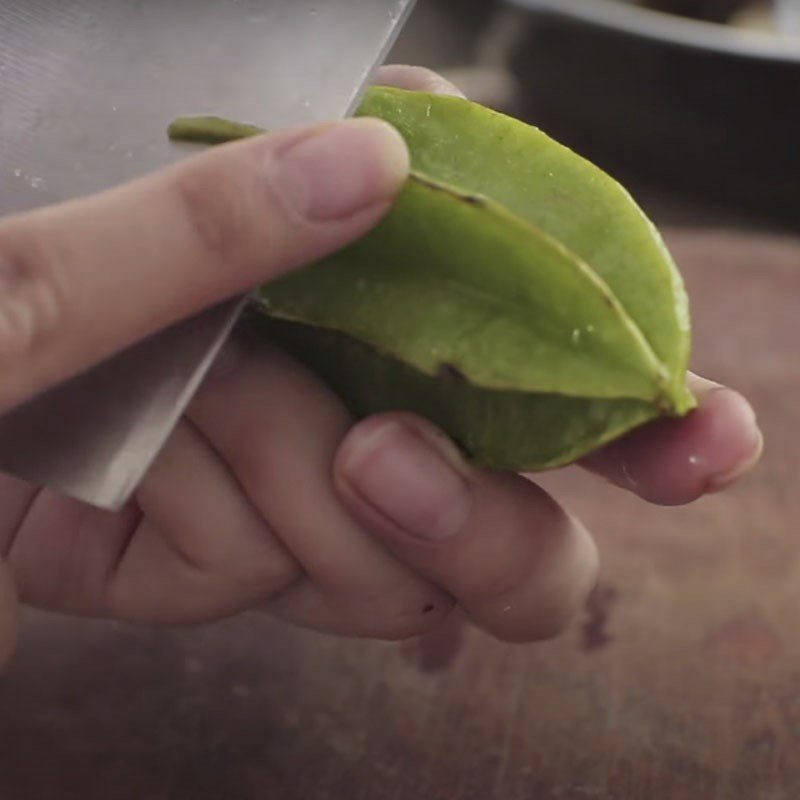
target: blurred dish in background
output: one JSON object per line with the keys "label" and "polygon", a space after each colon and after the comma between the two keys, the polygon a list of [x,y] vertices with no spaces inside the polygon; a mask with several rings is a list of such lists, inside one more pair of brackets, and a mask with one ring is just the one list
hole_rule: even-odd
{"label": "blurred dish in background", "polygon": [[718,24],[654,10],[625,0],[505,0],[508,4],[524,10],[529,21],[511,56],[512,67],[524,89],[525,114],[537,124],[607,168],[689,196],[714,198],[739,211],[758,212],[772,220],[800,228],[800,105],[796,100],[800,83],[800,39],[766,33],[774,20],[772,13],[760,19],[741,15],[758,13],[758,4],[723,0],[646,0],[661,6],[727,7],[727,24]]}
{"label": "blurred dish in background", "polygon": [[746,29],[768,33],[777,33],[778,29],[777,19],[774,6],[770,3],[763,2],[749,5],[748,5],[736,12],[729,21],[733,25]]}
{"label": "blurred dish in background", "polygon": [[800,35],[800,0],[625,0],[651,9],[704,21],[727,24],[737,28],[776,35]]}
{"label": "blurred dish in background", "polygon": [[712,22],[727,23],[734,21],[741,14],[751,13],[755,6],[759,6],[762,13],[771,11],[771,4],[754,0],[635,0],[639,5],[656,10]]}

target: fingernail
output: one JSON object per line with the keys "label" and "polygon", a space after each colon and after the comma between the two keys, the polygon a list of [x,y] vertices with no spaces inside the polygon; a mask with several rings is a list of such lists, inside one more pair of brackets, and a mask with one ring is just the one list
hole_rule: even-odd
{"label": "fingernail", "polygon": [[710,393],[702,404],[703,410],[709,410],[713,405],[713,414],[719,425],[728,430],[741,430],[744,434],[737,440],[729,440],[726,447],[721,444],[716,452],[715,463],[710,465],[711,476],[707,490],[710,493],[721,491],[737,481],[752,469],[761,457],[764,445],[763,435],[758,425],[754,410],[743,396],[731,389],[718,389]]}
{"label": "fingernail", "polygon": [[399,132],[385,122],[364,118],[319,126],[316,130],[280,151],[269,166],[269,178],[283,200],[296,213],[312,222],[327,222],[347,219],[372,206],[389,202],[395,197],[410,170],[408,150]]}
{"label": "fingernail", "polygon": [[745,476],[755,467],[762,457],[764,446],[764,440],[762,432],[757,429],[755,433],[754,443],[751,448],[750,455],[742,459],[738,464],[727,471],[718,474],[712,477],[708,489],[708,493],[714,493],[722,491],[735,483]]}
{"label": "fingernail", "polygon": [[410,427],[396,422],[385,422],[366,433],[350,449],[342,466],[343,475],[360,498],[395,526],[413,537],[434,541],[448,539],[463,529],[470,515],[472,500],[470,489],[466,481],[423,435]]}

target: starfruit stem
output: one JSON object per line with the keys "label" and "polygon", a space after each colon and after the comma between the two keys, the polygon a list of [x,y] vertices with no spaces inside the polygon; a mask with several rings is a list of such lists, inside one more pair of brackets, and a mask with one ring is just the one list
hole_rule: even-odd
{"label": "starfruit stem", "polygon": [[187,116],[176,119],[168,128],[168,135],[171,140],[216,145],[232,141],[256,136],[266,132],[263,128],[251,124],[240,123],[214,116]]}

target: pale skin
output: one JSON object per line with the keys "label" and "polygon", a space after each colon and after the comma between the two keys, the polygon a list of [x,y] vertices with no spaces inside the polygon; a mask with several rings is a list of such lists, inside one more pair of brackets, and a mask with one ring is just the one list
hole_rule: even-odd
{"label": "pale skin", "polygon": [[[387,414],[357,423],[319,380],[279,351],[239,340],[229,346],[132,501],[120,514],[102,512],[9,477],[0,477],[0,662],[9,659],[16,639],[19,602],[68,614],[174,624],[218,619],[257,607],[297,625],[345,636],[403,639],[434,629],[455,609],[500,639],[527,642],[552,637],[566,626],[595,583],[598,555],[589,531],[526,477],[476,469],[430,424],[405,414]],[[377,120],[359,120],[271,134],[202,153],[170,169],[110,192],[0,221],[0,411],[4,411],[170,323],[339,248],[364,234],[385,215],[408,172],[408,153],[396,132]],[[763,442],[752,410],[742,395],[691,375],[701,408],[689,418],[650,425],[589,459],[583,466],[654,503],[681,504],[730,486],[757,462]],[[418,68],[388,67],[379,81],[413,89],[457,93],[442,77]]]}

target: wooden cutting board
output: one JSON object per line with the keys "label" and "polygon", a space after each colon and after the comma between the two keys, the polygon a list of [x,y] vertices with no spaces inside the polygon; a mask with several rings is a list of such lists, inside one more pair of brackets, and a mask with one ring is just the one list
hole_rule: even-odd
{"label": "wooden cutting board", "polygon": [[514,648],[454,627],[426,641],[397,645],[343,642],[283,627],[254,614],[224,624],[181,632],[64,620],[32,612],[17,660],[0,681],[0,798],[7,800],[564,800],[798,800],[800,793],[800,408],[800,241],[745,233],[676,231],[668,238],[689,284],[696,327],[696,370],[742,389],[756,405],[767,439],[765,462],[754,476],[734,491],[683,509],[655,509],[572,470],[548,476],[543,482],[581,514],[598,535],[604,559],[603,581],[582,618],[558,643]]}

